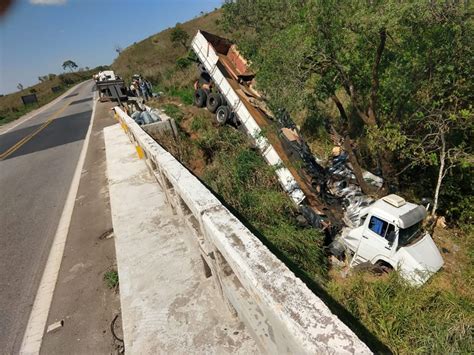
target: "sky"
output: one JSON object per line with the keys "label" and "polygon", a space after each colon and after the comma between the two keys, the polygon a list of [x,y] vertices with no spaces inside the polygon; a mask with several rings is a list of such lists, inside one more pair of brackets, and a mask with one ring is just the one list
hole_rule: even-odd
{"label": "sky", "polygon": [[124,48],[162,30],[173,26],[178,22],[184,22],[198,16],[201,11],[208,12],[222,5],[223,0],[16,0],[7,13],[0,20],[0,95],[16,91],[19,83],[26,87],[38,83],[38,77],[46,74],[63,72],[62,63],[67,60],[73,60],[80,68],[111,64],[117,55],[115,51],[116,44]]}

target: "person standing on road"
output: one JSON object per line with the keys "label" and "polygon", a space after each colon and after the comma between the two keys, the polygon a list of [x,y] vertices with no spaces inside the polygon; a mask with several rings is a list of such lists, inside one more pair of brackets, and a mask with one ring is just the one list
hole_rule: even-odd
{"label": "person standing on road", "polygon": [[146,101],[148,101],[150,97],[150,94],[149,96],[147,85],[144,79],[140,78],[139,83],[139,84],[143,99]]}
{"label": "person standing on road", "polygon": [[151,82],[147,80],[145,80],[147,91],[150,98],[154,97],[153,96],[152,88],[153,89]]}

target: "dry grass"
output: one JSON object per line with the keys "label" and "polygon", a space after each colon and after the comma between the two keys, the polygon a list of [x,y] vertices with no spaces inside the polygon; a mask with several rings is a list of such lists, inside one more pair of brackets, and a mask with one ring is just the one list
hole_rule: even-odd
{"label": "dry grass", "polygon": [[[20,91],[0,97],[0,125],[15,120],[28,112],[44,105],[62,94],[70,87],[81,81],[91,78],[91,76],[98,70],[94,69],[92,70],[79,72],[67,73],[56,76],[52,79],[37,84]],[[29,105],[25,107],[20,97],[26,95],[33,93],[36,93],[38,99],[38,103]],[[57,86],[61,87],[59,91],[55,93],[52,92],[52,88]]]}
{"label": "dry grass", "polygon": [[[133,74],[138,73],[142,74],[154,83],[159,85],[164,83],[168,86],[173,85],[173,83],[180,84],[191,78],[187,70],[182,71],[176,68],[176,60],[181,57],[186,56],[187,52],[183,46],[175,46],[170,39],[171,27],[161,32],[151,36],[131,46],[126,48],[114,62],[111,67],[126,79],[130,79]],[[191,40],[199,28],[217,34],[224,34],[219,28],[217,22],[222,15],[222,10],[217,10],[184,23],[180,26],[189,34]]]}
{"label": "dry grass", "polygon": [[329,292],[340,302],[373,333],[395,353],[406,354],[418,353],[435,354],[469,354],[474,348],[474,296],[473,291],[474,249],[472,232],[449,229],[435,229],[434,238],[442,252],[445,266],[423,286],[416,288],[409,286],[395,272],[379,277],[363,272],[353,272],[350,277],[342,278],[336,270],[331,272],[332,279],[328,284]]}

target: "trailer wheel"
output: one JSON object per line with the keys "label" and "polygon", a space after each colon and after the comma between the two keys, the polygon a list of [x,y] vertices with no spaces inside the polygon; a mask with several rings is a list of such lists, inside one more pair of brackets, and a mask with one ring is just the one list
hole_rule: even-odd
{"label": "trailer wheel", "polygon": [[217,109],[216,114],[216,119],[217,121],[220,125],[224,125],[229,119],[231,115],[231,112],[229,107],[227,106],[221,106]]}
{"label": "trailer wheel", "polygon": [[209,111],[213,113],[215,113],[218,108],[222,105],[221,95],[220,94],[212,93],[207,96],[207,101],[206,106]]}
{"label": "trailer wheel", "polygon": [[194,98],[194,104],[198,107],[203,107],[206,105],[207,97],[205,90],[201,89],[199,89],[195,91]]}

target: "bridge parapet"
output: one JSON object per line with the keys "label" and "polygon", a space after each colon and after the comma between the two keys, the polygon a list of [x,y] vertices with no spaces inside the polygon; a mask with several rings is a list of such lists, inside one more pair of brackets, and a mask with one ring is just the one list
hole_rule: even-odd
{"label": "bridge parapet", "polygon": [[124,130],[135,145],[139,157],[145,159],[147,166],[165,192],[169,203],[191,229],[200,250],[206,277],[212,277],[218,290],[231,311],[245,323],[263,353],[335,353],[339,354],[348,353],[367,354],[371,352],[367,346],[298,278],[240,221],[190,172],[168,152],[156,142],[120,108],[115,107],[115,113]]}

